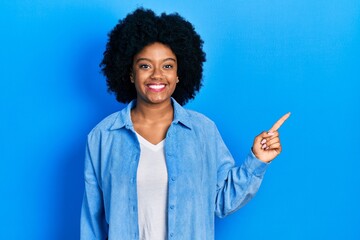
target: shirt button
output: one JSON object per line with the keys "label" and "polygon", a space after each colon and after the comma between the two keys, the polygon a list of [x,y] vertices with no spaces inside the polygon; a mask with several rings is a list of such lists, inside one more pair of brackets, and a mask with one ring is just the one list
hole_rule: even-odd
{"label": "shirt button", "polygon": [[130,182],[133,183],[135,182],[134,178],[131,178]]}
{"label": "shirt button", "polygon": [[171,180],[174,181],[176,180],[176,177],[171,177]]}
{"label": "shirt button", "polygon": [[174,209],[174,205],[172,205],[171,204],[170,209]]}
{"label": "shirt button", "polygon": [[136,207],[134,206],[132,208],[134,212],[136,209]]}
{"label": "shirt button", "polygon": [[172,233],[170,233],[170,237],[173,237],[175,235]]}

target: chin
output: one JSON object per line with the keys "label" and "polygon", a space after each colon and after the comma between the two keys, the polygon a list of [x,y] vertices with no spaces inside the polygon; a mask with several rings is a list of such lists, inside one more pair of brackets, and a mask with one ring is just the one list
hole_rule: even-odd
{"label": "chin", "polygon": [[164,103],[170,101],[171,101],[171,97],[148,97],[147,99],[146,97],[146,102],[153,104],[159,104]]}

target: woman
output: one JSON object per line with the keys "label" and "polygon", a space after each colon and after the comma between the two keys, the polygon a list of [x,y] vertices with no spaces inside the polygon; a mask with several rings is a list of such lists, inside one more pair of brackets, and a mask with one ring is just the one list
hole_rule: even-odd
{"label": "woman", "polygon": [[127,16],[111,31],[102,63],[102,70],[106,77],[109,90],[115,93],[118,101],[128,103],[126,108],[105,118],[90,133],[88,137],[85,165],[85,189],[81,219],[81,239],[175,239],[214,239],[214,215],[223,217],[237,210],[253,197],[259,187],[269,162],[281,152],[281,146],[277,130],[289,114],[280,119],[269,132],[264,132],[255,138],[252,150],[242,165],[238,167],[234,166],[234,160],[225,145],[214,123],[203,115],[187,110],[182,107],[188,100],[193,98],[201,86],[202,74],[202,65],[205,60],[205,55],[202,49],[202,41],[191,24],[176,14],[156,16],[152,11],[139,8]]}

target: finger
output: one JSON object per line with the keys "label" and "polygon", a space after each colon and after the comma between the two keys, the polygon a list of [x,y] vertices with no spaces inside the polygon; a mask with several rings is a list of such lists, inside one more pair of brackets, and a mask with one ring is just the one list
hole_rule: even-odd
{"label": "finger", "polygon": [[263,132],[256,136],[255,141],[256,142],[260,142],[264,139],[270,136],[269,135],[266,131],[263,131]]}
{"label": "finger", "polygon": [[278,136],[278,132],[276,131],[271,132],[267,131],[262,132],[259,136],[260,137],[263,139],[270,139]]}
{"label": "finger", "polygon": [[273,131],[275,132],[270,132],[268,137],[264,138],[268,141],[275,138],[279,138],[279,134],[280,135],[278,131]]}
{"label": "finger", "polygon": [[269,134],[265,134],[262,136],[266,136],[262,138],[260,143],[262,144],[266,143],[272,139],[277,138],[279,138],[279,133],[280,132],[276,131],[271,134],[267,133]]}
{"label": "finger", "polygon": [[263,149],[269,150],[268,149],[273,147],[273,146],[277,147],[278,145],[279,143],[280,145],[280,140],[279,138],[276,138],[272,139],[264,143],[263,143],[264,141],[261,142],[262,145],[261,146],[262,150]]}
{"label": "finger", "polygon": [[275,138],[273,139],[272,139],[266,142],[267,146],[270,146],[276,143],[280,143],[280,139],[279,138]]}
{"label": "finger", "polygon": [[278,141],[278,143],[275,143],[265,148],[265,150],[277,150],[281,151],[281,145]]}
{"label": "finger", "polygon": [[269,133],[265,131],[264,131],[257,136],[256,137],[254,143],[263,145],[261,144],[267,143],[265,142],[271,139],[271,138],[276,137],[277,134],[275,133]]}
{"label": "finger", "polygon": [[269,132],[273,132],[278,130],[281,126],[289,117],[291,113],[290,112],[286,114],[279,119],[272,127],[269,131]]}

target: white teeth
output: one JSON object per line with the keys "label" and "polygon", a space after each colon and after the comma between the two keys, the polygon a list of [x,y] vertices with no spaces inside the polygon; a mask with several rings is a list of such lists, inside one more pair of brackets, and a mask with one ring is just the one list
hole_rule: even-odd
{"label": "white teeth", "polygon": [[154,89],[160,89],[165,87],[166,86],[162,84],[159,84],[155,85],[148,85],[149,88]]}

